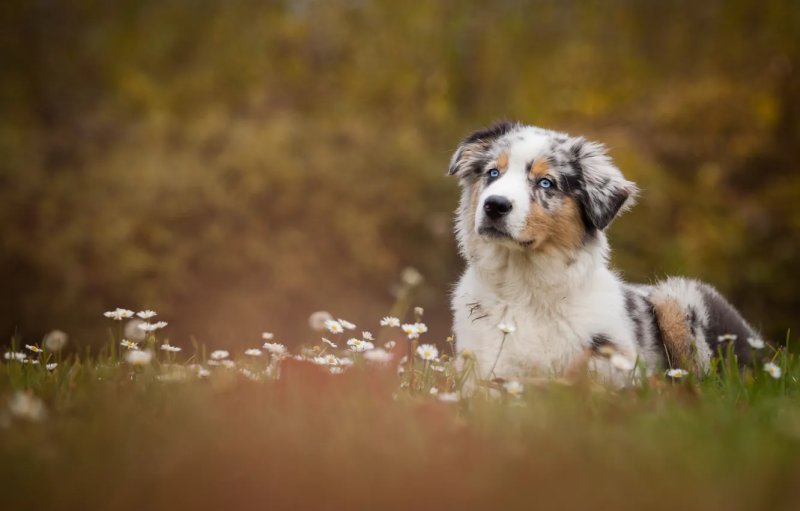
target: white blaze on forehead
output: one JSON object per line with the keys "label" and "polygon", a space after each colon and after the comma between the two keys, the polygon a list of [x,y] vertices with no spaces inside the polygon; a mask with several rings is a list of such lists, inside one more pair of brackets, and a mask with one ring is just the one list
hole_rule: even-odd
{"label": "white blaze on forehead", "polygon": [[525,227],[530,208],[530,184],[528,180],[528,165],[532,160],[543,157],[550,144],[550,138],[543,132],[531,128],[527,128],[521,131],[511,134],[504,142],[509,145],[503,151],[508,155],[508,165],[506,171],[497,179],[484,189],[479,198],[477,207],[475,227],[478,231],[485,220],[484,205],[485,201],[488,197],[496,195],[508,199],[512,204],[512,210],[505,219],[506,230],[515,238],[519,236]]}

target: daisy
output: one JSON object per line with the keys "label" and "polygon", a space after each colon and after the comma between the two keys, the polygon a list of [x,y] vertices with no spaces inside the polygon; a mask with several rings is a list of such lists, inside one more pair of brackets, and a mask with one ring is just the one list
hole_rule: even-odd
{"label": "daisy", "polygon": [[152,353],[149,351],[140,351],[136,350],[134,351],[128,351],[125,356],[125,361],[130,364],[136,366],[141,366],[148,365],[151,361],[152,357]]}
{"label": "daisy", "polygon": [[505,334],[509,334],[514,333],[516,329],[514,325],[510,323],[502,322],[497,325],[497,328]]}
{"label": "daisy", "polygon": [[231,360],[222,360],[221,363],[225,368],[230,369],[235,367],[235,362]]}
{"label": "daisy", "polygon": [[139,312],[135,315],[142,319],[146,320],[154,317],[158,314],[154,311],[152,310],[144,310]]}
{"label": "daisy", "polygon": [[443,402],[453,403],[454,402],[458,402],[460,398],[459,397],[458,393],[452,392],[448,393],[442,393],[438,395],[438,399]]}
{"label": "daisy", "polygon": [[415,324],[403,324],[401,328],[406,335],[410,339],[415,339],[419,338],[420,332]]}
{"label": "daisy", "polygon": [[46,335],[43,340],[43,343],[47,350],[53,352],[57,352],[61,350],[66,344],[68,340],[68,336],[65,332],[58,330],[53,330]]}
{"label": "daisy", "polygon": [[630,371],[634,369],[635,365],[629,358],[619,354],[615,353],[610,356],[610,362],[612,366],[619,370],[624,371]]}
{"label": "daisy", "polygon": [[165,343],[161,345],[160,349],[164,351],[173,352],[180,352],[182,348],[174,346],[173,346],[167,343]]}
{"label": "daisy", "polygon": [[508,381],[503,384],[503,387],[507,393],[513,396],[518,397],[522,395],[523,391],[523,386],[520,382],[516,381]]}
{"label": "daisy", "polygon": [[273,339],[274,338],[274,334],[271,332],[263,332],[262,335],[262,339],[268,341]]}
{"label": "daisy", "polygon": [[261,347],[264,349],[277,356],[286,355],[287,351],[286,347],[282,344],[278,343],[271,343],[267,342]]}
{"label": "daisy", "polygon": [[240,371],[244,376],[253,381],[258,381],[260,378],[258,374],[246,368],[240,368]]}
{"label": "daisy", "polygon": [[371,362],[380,363],[387,363],[393,359],[393,355],[384,349],[380,348],[376,348],[368,351],[364,354],[364,359]]}
{"label": "daisy", "polygon": [[414,308],[414,313],[417,318],[421,318],[424,314],[424,309],[421,307],[418,306]]}
{"label": "daisy", "polygon": [[210,371],[204,368],[201,367],[197,369],[197,376],[200,378],[206,378],[210,376]]}
{"label": "daisy", "polygon": [[104,316],[111,319],[119,321],[123,319],[131,318],[135,315],[133,311],[121,308],[117,308],[113,311],[104,312]]}
{"label": "daisy", "polygon": [[689,373],[688,371],[683,369],[677,368],[673,369],[669,369],[666,373],[667,376],[672,378],[679,379],[684,377],[688,375]]}
{"label": "daisy", "polygon": [[163,327],[164,326],[167,326],[165,322],[154,323],[142,322],[137,325],[137,328],[146,332],[153,332],[157,330],[163,326],[159,326],[159,323],[164,323]]}
{"label": "daisy", "polygon": [[368,331],[362,331],[362,336],[364,340],[370,341],[374,341],[374,337],[372,333]]}
{"label": "daisy", "polygon": [[26,344],[25,348],[31,351],[31,352],[38,353],[42,353],[43,351],[42,349],[37,346],[33,345],[28,345]]}
{"label": "daisy", "polygon": [[253,348],[245,350],[244,354],[248,356],[257,357],[261,356],[262,354],[261,350],[260,350],[256,348]]}
{"label": "daisy", "polygon": [[384,344],[384,348],[388,350],[392,350],[396,345],[396,342],[394,341],[389,341]]}
{"label": "daisy", "polygon": [[52,371],[56,369],[58,365],[58,363],[54,362],[52,363],[50,363],[46,364],[46,369],[50,371]]}
{"label": "daisy", "polygon": [[776,379],[780,378],[782,374],[782,370],[779,366],[772,362],[764,363],[763,369],[771,376]]}
{"label": "daisy", "polygon": [[322,339],[321,337],[322,342],[333,348],[337,348],[338,347],[337,344],[334,343],[328,339],[323,337]]}
{"label": "daisy", "polygon": [[326,329],[326,322],[334,319],[330,313],[326,311],[318,311],[311,314],[308,319],[308,323],[311,329],[315,331],[322,331]]}
{"label": "daisy", "polygon": [[212,359],[217,361],[225,359],[229,357],[229,352],[225,350],[216,350],[211,352],[210,357]]}
{"label": "daisy", "polygon": [[138,348],[138,344],[134,342],[129,341],[125,339],[121,339],[120,345],[130,350],[137,350]]}
{"label": "daisy", "polygon": [[23,419],[36,422],[40,421],[46,417],[46,409],[43,401],[29,392],[17,392],[14,396],[9,404],[9,410],[13,416]]}
{"label": "daisy", "polygon": [[424,360],[428,361],[432,361],[437,359],[439,354],[438,349],[434,345],[428,344],[423,344],[418,347],[416,351],[418,355]]}
{"label": "daisy", "polygon": [[334,320],[325,320],[325,328],[330,332],[334,334],[339,334],[344,331],[343,327],[338,321]]}
{"label": "daisy", "polygon": [[762,349],[766,346],[763,340],[759,339],[761,338],[748,337],[747,340],[748,344],[754,349]]}
{"label": "daisy", "polygon": [[331,365],[331,366],[339,364],[339,359],[334,355],[329,354],[324,356],[318,356],[313,358],[313,362],[318,365]]}
{"label": "daisy", "polygon": [[730,334],[726,334],[722,335],[719,335],[717,339],[720,343],[728,341],[736,341],[738,337],[736,336],[738,335]]}
{"label": "daisy", "polygon": [[400,322],[399,318],[391,316],[385,316],[387,317],[382,318],[380,322],[381,327],[382,326],[394,327],[398,327],[400,326]]}
{"label": "daisy", "polygon": [[355,352],[362,352],[374,349],[374,345],[372,342],[360,340],[355,338],[352,338],[347,341],[347,345],[350,346],[350,349]]}
{"label": "daisy", "polygon": [[418,322],[413,325],[416,327],[418,333],[420,334],[428,332],[428,328],[426,324],[424,323]]}
{"label": "daisy", "polygon": [[338,319],[338,321],[343,328],[350,330],[354,330],[356,329],[356,325],[352,323],[342,319]]}

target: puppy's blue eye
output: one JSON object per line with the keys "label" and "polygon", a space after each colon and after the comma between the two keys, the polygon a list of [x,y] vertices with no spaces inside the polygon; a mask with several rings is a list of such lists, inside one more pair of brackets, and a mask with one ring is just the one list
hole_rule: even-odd
{"label": "puppy's blue eye", "polygon": [[548,189],[552,187],[553,183],[550,179],[546,178],[541,178],[537,183],[538,186],[544,189]]}
{"label": "puppy's blue eye", "polygon": [[500,175],[500,171],[497,169],[491,169],[488,174],[489,178],[493,179],[499,177]]}

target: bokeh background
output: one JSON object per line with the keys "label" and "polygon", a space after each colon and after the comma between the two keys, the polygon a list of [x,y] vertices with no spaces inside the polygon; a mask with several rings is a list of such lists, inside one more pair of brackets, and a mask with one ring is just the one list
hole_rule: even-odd
{"label": "bokeh background", "polygon": [[719,287],[772,339],[782,339],[790,327],[798,328],[800,229],[800,7],[793,0],[621,1],[450,0],[431,2],[381,0],[117,0],[8,0],[0,4],[0,339],[34,341],[56,327],[85,344],[104,342],[107,323],[100,314],[112,307],[154,308],[170,323],[169,336],[179,345],[194,339],[215,347],[254,345],[265,328],[290,344],[310,339],[307,314],[320,308],[368,327],[391,308],[400,272],[410,265],[425,275],[414,301],[425,308],[434,339],[448,335],[448,290],[462,268],[450,229],[458,184],[445,176],[447,162],[459,139],[476,128],[505,117],[583,135],[606,142],[622,170],[644,189],[639,205],[612,226],[613,263],[629,280],[648,281],[673,273],[699,277]]}

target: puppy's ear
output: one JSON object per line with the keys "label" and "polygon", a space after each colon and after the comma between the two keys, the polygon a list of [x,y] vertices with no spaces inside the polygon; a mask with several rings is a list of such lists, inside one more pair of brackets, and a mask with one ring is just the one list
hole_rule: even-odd
{"label": "puppy's ear", "polygon": [[451,159],[448,172],[448,175],[455,175],[461,178],[468,178],[473,175],[478,174],[482,171],[482,166],[485,160],[487,151],[495,141],[515,128],[518,124],[506,121],[501,121],[488,128],[478,130],[469,135],[462,141]]}
{"label": "puppy's ear", "polygon": [[616,216],[633,206],[638,192],[638,187],[632,182],[625,179],[621,172],[613,163],[602,144],[590,142],[580,137],[568,140],[567,152],[571,169],[574,174],[575,181],[579,184],[578,198],[581,205],[583,217],[588,226],[600,230],[605,229]]}

